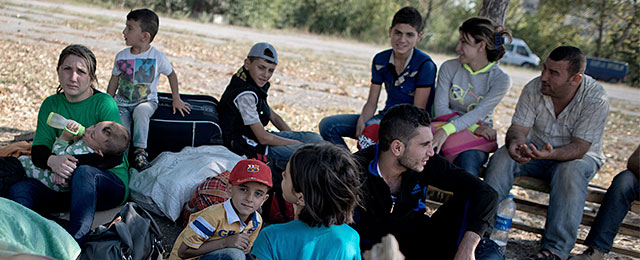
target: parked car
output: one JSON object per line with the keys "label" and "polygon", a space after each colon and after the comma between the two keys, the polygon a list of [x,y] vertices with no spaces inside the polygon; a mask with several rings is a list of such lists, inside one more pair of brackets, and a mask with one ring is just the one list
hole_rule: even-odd
{"label": "parked car", "polygon": [[524,40],[517,38],[513,38],[512,42],[505,45],[505,54],[501,61],[503,63],[508,63],[513,64],[518,66],[522,66],[532,68],[539,66],[540,58],[531,51],[529,47]]}
{"label": "parked car", "polygon": [[625,81],[628,70],[628,63],[601,58],[591,57],[587,57],[587,61],[585,74],[590,76],[595,79],[600,80],[607,81],[612,83],[616,83],[620,81]]}

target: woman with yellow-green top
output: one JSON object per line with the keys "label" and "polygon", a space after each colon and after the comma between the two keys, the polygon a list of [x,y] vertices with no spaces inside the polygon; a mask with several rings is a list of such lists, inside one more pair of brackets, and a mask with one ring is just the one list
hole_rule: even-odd
{"label": "woman with yellow-green top", "polygon": [[[458,114],[448,119],[448,122],[434,133],[433,144],[437,153],[450,135],[467,129],[476,135],[481,136],[490,141],[495,141],[496,135],[491,117],[494,109],[503,98],[511,86],[511,78],[499,67],[498,62],[503,56],[505,52],[505,38],[511,39],[511,33],[505,28],[484,17],[473,17],[465,21],[459,28],[459,39],[456,49],[459,58],[448,60],[442,64],[438,76],[434,105],[435,117],[456,113]],[[469,149],[459,154],[453,162],[477,177],[478,169],[488,160],[488,152],[474,149]]]}
{"label": "woman with yellow-green top", "polygon": [[[128,167],[123,155],[103,157],[96,153],[81,155],[54,155],[51,149],[56,137],[60,136],[63,130],[53,128],[46,123],[49,113],[54,112],[85,126],[90,126],[103,121],[111,121],[120,122],[119,110],[116,103],[111,96],[96,89],[96,56],[86,47],[79,45],[69,45],[60,54],[57,67],[57,72],[59,83],[57,93],[46,98],[40,107],[35,135],[32,148],[32,161],[35,166],[53,171],[59,182],[69,184],[70,192],[55,192],[37,180],[26,178],[12,185],[9,189],[9,198],[41,214],[51,212],[70,211],[70,220],[66,229],[81,246],[90,229],[96,210],[104,210],[117,206],[126,200],[128,193]],[[3,158],[2,165],[14,164],[15,160]],[[91,135],[95,133],[88,129],[84,134]]]}

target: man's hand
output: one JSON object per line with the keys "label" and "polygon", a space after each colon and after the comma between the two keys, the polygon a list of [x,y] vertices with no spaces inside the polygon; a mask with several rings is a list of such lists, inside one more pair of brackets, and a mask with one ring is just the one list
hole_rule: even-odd
{"label": "man's hand", "polygon": [[437,154],[440,152],[442,146],[448,137],[445,131],[441,128],[437,130],[433,137],[432,143],[432,147],[434,147],[434,153]]}
{"label": "man's hand", "polygon": [[175,99],[174,98],[172,102],[173,114],[175,114],[177,110],[184,118],[186,112],[186,114],[189,114],[191,110],[190,105],[190,104],[183,101],[179,98]]}
{"label": "man's hand", "polygon": [[477,246],[481,239],[479,235],[475,233],[470,231],[466,231],[461,241],[455,256],[453,260],[475,260],[475,250]]}
{"label": "man's hand", "polygon": [[240,234],[236,234],[226,237],[224,243],[224,248],[237,248],[242,250],[245,251],[249,248],[249,236],[245,233],[238,233]]}
{"label": "man's hand", "polygon": [[493,141],[496,140],[497,135],[497,131],[494,129],[490,127],[484,125],[480,125],[479,127],[475,129],[474,134],[482,137],[489,141]]}
{"label": "man's hand", "polygon": [[521,164],[523,164],[528,163],[531,159],[531,158],[524,156],[524,155],[521,151],[521,147],[524,146],[526,147],[526,144],[519,144],[514,142],[509,145],[508,150],[509,154],[513,160]]}
{"label": "man's hand", "polygon": [[521,149],[520,148],[521,153],[528,157],[532,159],[538,160],[549,159],[549,158],[552,153],[554,149],[552,145],[550,143],[546,143],[542,150],[538,150],[533,144],[529,144],[528,148],[525,144]]}

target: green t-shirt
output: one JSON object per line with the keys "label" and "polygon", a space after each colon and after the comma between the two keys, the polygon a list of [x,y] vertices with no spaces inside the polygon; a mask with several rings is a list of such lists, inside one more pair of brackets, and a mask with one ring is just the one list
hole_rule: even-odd
{"label": "green t-shirt", "polygon": [[[44,145],[51,149],[57,137],[61,136],[62,130],[51,127],[46,122],[51,111],[59,114],[68,119],[71,119],[84,126],[91,126],[103,121],[113,121],[121,123],[118,107],[116,102],[110,95],[97,91],[94,95],[80,102],[69,102],[62,93],[49,96],[43,102],[39,110],[36,130],[33,145]],[[109,170],[122,180],[125,187],[125,194],[123,202],[128,198],[129,191],[128,184],[129,180],[128,167],[128,162],[123,155],[123,162],[119,165]]]}

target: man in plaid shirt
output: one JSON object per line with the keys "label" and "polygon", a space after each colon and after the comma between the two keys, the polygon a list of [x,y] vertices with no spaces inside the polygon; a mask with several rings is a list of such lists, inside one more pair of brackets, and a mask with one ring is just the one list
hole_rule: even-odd
{"label": "man in plaid shirt", "polygon": [[523,176],[530,176],[550,181],[551,190],[545,228],[539,252],[528,259],[566,259],[575,243],[586,197],[588,184],[604,162],[604,156],[602,150],[602,138],[609,109],[608,98],[603,87],[589,76],[584,75],[586,60],[584,55],[577,47],[561,46],[553,50],[544,63],[541,76],[533,79],[523,88],[512,119],[512,124],[507,132],[504,145],[492,157],[486,172],[485,181],[498,192],[500,200],[504,199],[513,185],[514,177]]}

